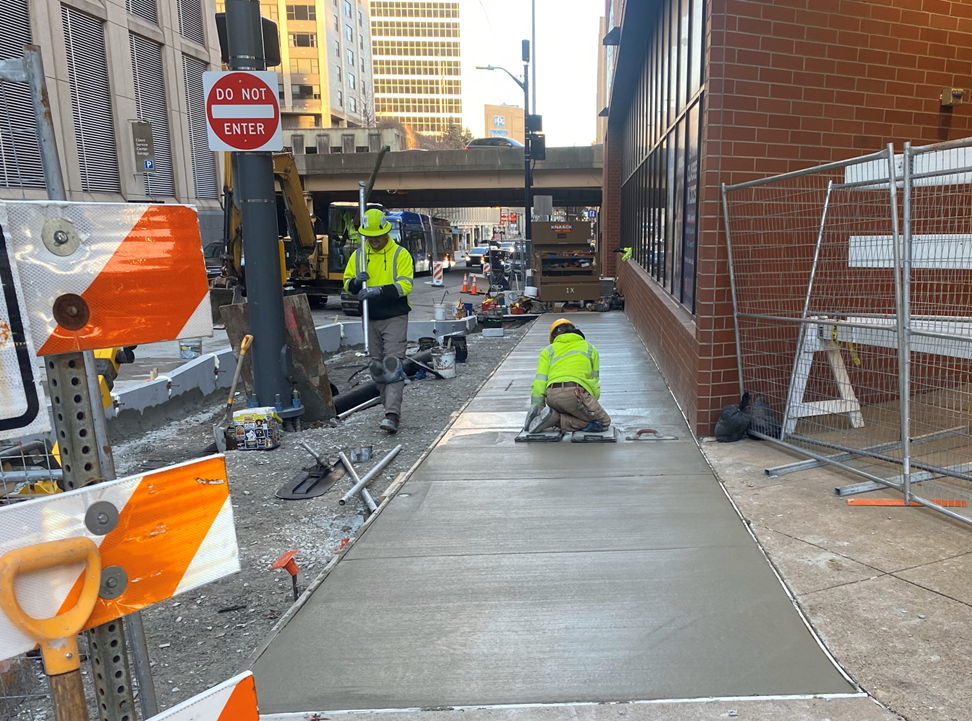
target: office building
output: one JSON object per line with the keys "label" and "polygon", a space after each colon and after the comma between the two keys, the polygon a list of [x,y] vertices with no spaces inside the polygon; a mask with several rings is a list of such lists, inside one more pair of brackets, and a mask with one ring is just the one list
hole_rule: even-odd
{"label": "office building", "polygon": [[460,19],[458,0],[371,0],[371,28],[374,65],[376,114],[379,120],[386,118],[394,119],[418,132],[429,135],[442,135],[452,126],[462,127]]}
{"label": "office building", "polygon": [[[24,44],[33,43],[41,48],[61,168],[68,198],[77,201],[153,201],[191,203],[199,207],[204,237],[215,237],[219,231],[219,170],[214,152],[208,151],[202,89],[202,72],[220,67],[212,0],[105,0],[97,4],[83,0],[4,0],[0,21],[0,58],[21,57]],[[46,187],[27,85],[3,81],[0,86],[0,198],[46,198]],[[153,148],[151,157],[144,155],[149,137]],[[136,137],[143,143],[138,153],[135,148]]]}
{"label": "office building", "polygon": [[[281,65],[272,69],[280,74],[279,90],[283,128],[364,127],[374,124],[371,47],[367,0],[260,0],[261,15],[277,23],[280,45]],[[216,10],[222,12],[225,5],[224,0],[216,0]]]}
{"label": "office building", "polygon": [[524,144],[524,112],[522,108],[517,106],[486,104],[484,108],[484,124],[486,136],[509,137]]}
{"label": "office building", "polygon": [[[906,0],[871,2],[849,0],[820,9],[811,2],[704,0],[606,0],[602,56],[605,128],[604,191],[601,219],[601,261],[606,275],[617,275],[626,297],[626,308],[696,433],[709,436],[721,407],[740,398],[725,233],[722,220],[721,183],[732,184],[879,151],[889,143],[922,145],[972,135],[972,106],[943,104],[943,88],[967,88],[970,66],[967,54],[957,51],[972,46],[972,23],[965,3],[916,4]],[[632,262],[619,263],[616,248],[632,247]]]}

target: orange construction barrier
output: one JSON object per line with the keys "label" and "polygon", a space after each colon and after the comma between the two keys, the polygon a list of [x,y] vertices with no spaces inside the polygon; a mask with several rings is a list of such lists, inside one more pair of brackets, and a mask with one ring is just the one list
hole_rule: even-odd
{"label": "orange construction barrier", "polygon": [[462,293],[469,293],[469,285],[468,278],[469,280],[469,275],[467,272],[464,276],[463,282],[460,291]]}
{"label": "orange construction barrier", "polygon": [[473,295],[477,295],[479,292],[477,286],[477,279],[475,275],[473,277],[472,285],[468,292]]}

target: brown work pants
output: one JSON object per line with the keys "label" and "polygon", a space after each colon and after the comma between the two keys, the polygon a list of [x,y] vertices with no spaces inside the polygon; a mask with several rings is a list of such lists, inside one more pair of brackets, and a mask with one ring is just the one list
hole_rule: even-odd
{"label": "brown work pants", "polygon": [[581,386],[568,386],[566,387],[547,387],[546,392],[546,404],[558,413],[560,429],[564,432],[571,432],[580,430],[593,420],[602,424],[605,428],[610,425],[611,419],[596,399]]}
{"label": "brown work pants", "polygon": [[[369,319],[368,327],[369,353],[372,359],[380,360],[389,356],[399,358],[404,362],[407,339],[408,315],[402,315],[379,320]],[[386,414],[401,415],[404,381],[388,384],[378,384],[381,400]]]}

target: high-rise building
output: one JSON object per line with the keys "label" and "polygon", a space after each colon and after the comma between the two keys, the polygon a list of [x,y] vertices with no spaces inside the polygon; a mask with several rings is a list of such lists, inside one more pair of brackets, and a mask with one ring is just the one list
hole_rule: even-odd
{"label": "high-rise building", "polygon": [[[269,69],[279,72],[282,123],[284,128],[346,127],[361,127],[373,124],[374,111],[370,30],[368,20],[368,0],[260,0],[261,15],[277,23],[280,44],[281,66]],[[216,0],[216,10],[222,13],[226,0]]]}
{"label": "high-rise building", "polygon": [[[220,169],[214,153],[208,150],[202,72],[219,68],[219,52],[212,0],[103,0],[97,3],[80,0],[3,0],[0,15],[0,59],[22,57],[24,44],[38,44],[43,61],[62,176],[69,201],[152,201],[190,203],[197,206],[204,237],[217,238],[222,220],[219,205]],[[46,185],[28,87],[22,82],[0,82],[0,198],[46,198]],[[151,145],[151,158],[144,152]]]}
{"label": "high-rise building", "polygon": [[442,135],[452,126],[462,127],[460,18],[459,0],[371,0],[371,29],[375,84],[375,106],[378,119],[393,118],[419,132],[430,135]]}
{"label": "high-rise building", "polygon": [[485,134],[489,136],[513,138],[521,143],[525,143],[524,118],[524,109],[518,106],[487,104],[484,107],[484,118]]}

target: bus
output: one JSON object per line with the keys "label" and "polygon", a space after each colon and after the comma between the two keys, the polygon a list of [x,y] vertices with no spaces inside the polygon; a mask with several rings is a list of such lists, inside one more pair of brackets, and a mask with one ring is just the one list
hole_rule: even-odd
{"label": "bus", "polygon": [[435,239],[435,247],[444,269],[448,269],[453,268],[456,264],[456,257],[457,253],[456,242],[456,238],[453,233],[451,222],[446,219],[432,216],[431,220],[432,228],[432,232]]}
{"label": "bus", "polygon": [[386,217],[392,225],[390,236],[397,243],[408,250],[413,259],[414,270],[415,274],[431,272],[431,257],[432,247],[431,224],[429,216],[408,211],[391,211],[386,213]]}

